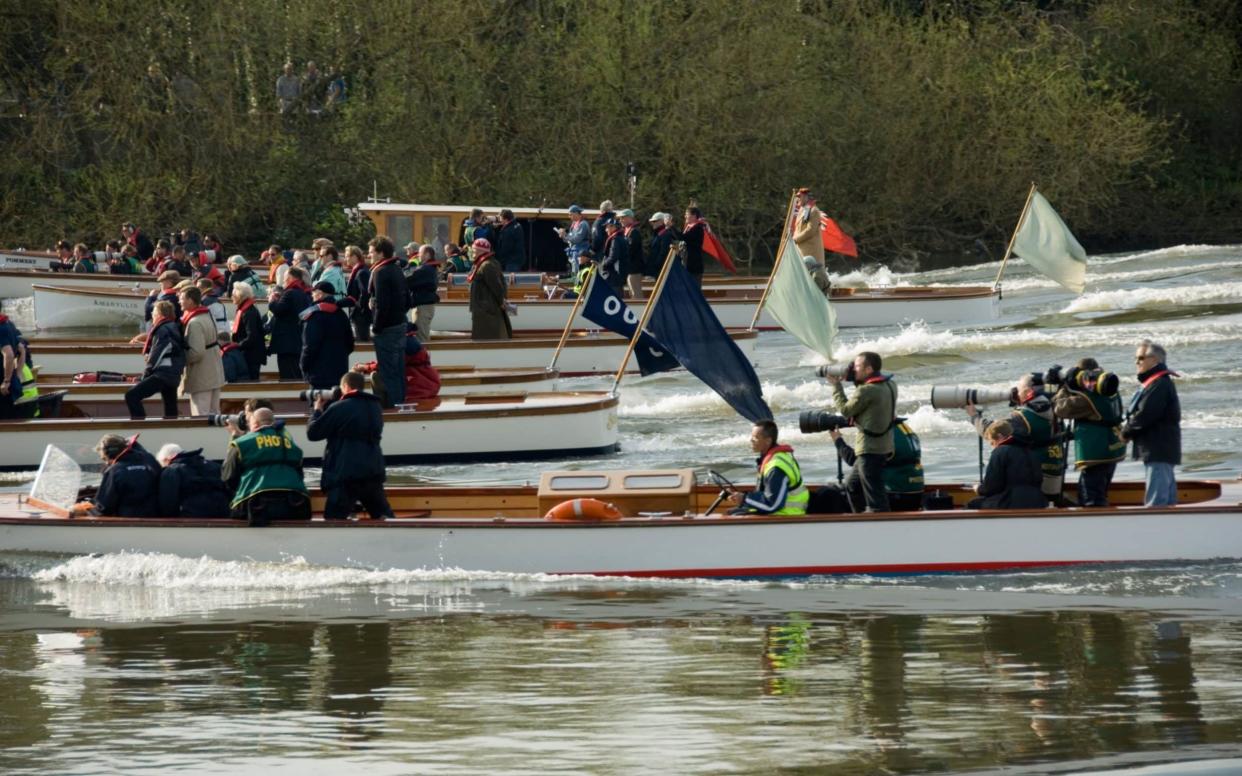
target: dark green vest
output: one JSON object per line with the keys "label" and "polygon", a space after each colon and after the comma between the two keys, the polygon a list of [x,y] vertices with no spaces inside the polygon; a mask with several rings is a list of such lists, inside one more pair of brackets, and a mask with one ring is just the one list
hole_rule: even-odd
{"label": "dark green vest", "polygon": [[1052,422],[1027,406],[1022,406],[1012,410],[1010,420],[1014,430],[1014,438],[1021,443],[1029,446],[1035,453],[1040,463],[1042,471],[1046,477],[1060,477],[1065,451],[1062,443],[1052,441],[1055,430]]}
{"label": "dark green vest", "polygon": [[1103,396],[1093,391],[1077,391],[1070,389],[1073,393],[1086,398],[1092,405],[1095,417],[1076,420],[1074,429],[1075,465],[1078,470],[1099,464],[1124,461],[1126,450],[1126,442],[1120,438],[1119,428],[1122,418],[1122,403],[1119,395]]}
{"label": "dark green vest", "polygon": [[267,427],[257,431],[248,433],[231,442],[239,451],[241,474],[239,487],[230,506],[235,507],[257,494],[268,491],[295,491],[309,496],[308,490],[298,469],[304,456],[285,428]]}
{"label": "dark green vest", "polygon": [[885,462],[883,481],[887,492],[898,494],[922,493],[924,489],[924,475],[921,463],[921,443],[918,437],[904,421],[893,426],[894,444],[894,453]]}

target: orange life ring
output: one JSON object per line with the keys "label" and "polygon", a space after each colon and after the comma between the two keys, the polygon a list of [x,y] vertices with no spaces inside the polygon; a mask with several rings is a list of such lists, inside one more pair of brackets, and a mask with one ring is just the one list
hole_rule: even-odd
{"label": "orange life ring", "polygon": [[622,514],[614,505],[590,498],[581,498],[564,501],[546,512],[545,519],[555,521],[612,521],[622,519]]}

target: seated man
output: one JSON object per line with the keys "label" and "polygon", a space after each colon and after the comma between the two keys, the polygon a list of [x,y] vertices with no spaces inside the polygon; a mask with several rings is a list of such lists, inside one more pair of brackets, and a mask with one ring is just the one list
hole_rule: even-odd
{"label": "seated man", "polygon": [[969,509],[1041,509],[1047,507],[1047,501],[1041,489],[1044,477],[1036,452],[1030,448],[1014,441],[1013,427],[1007,420],[992,422],[984,431],[984,439],[990,443],[993,449],[989,459],[983,480],[975,489],[979,496],[966,504]]}
{"label": "seated man", "polygon": [[229,493],[222,479],[220,464],[203,458],[201,449],[184,451],[176,443],[168,443],[159,450],[157,458],[163,468],[159,476],[159,514],[163,517],[223,518],[229,516]]}
{"label": "seated man", "polygon": [[137,441],[137,436],[128,440],[118,435],[109,434],[102,437],[95,447],[105,465],[101,482],[94,500],[95,508],[101,515],[123,517],[147,517],[156,516],[158,512],[158,487],[160,472],[159,464]]}
{"label": "seated man", "polygon": [[806,515],[809,494],[790,446],[778,444],[778,428],[775,422],[770,420],[762,420],[754,424],[750,439],[752,450],[757,454],[758,482],[755,490],[748,495],[735,491],[731,493],[731,500],[736,506],[730,514],[797,515]]}
{"label": "seated man", "polygon": [[[919,438],[906,423],[904,418],[899,418],[893,428],[894,450],[885,460],[883,479],[891,510],[896,511],[916,511],[923,507],[924,475],[921,463],[921,444]],[[854,449],[843,439],[839,430],[830,428],[829,432],[845,465],[853,467],[856,457]]]}
{"label": "seated man", "polygon": [[247,519],[250,526],[265,526],[274,520],[307,520],[311,517],[309,494],[303,478],[302,453],[270,408],[258,408],[249,415],[249,425],[253,430],[231,440],[220,476],[234,495],[230,505],[232,518]]}
{"label": "seated man", "polygon": [[[431,364],[428,349],[424,347],[414,331],[409,331],[405,341],[404,380],[405,392],[403,399],[393,401],[392,404],[411,403],[434,398],[439,395],[441,384],[440,374]],[[364,375],[372,375],[372,392],[387,406],[387,390],[382,381],[375,374],[378,368],[377,360],[355,365],[354,371]]]}

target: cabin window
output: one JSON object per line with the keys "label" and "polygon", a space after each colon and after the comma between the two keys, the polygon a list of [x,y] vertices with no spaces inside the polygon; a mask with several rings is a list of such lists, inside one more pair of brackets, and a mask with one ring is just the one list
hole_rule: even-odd
{"label": "cabin window", "polygon": [[624,479],[624,489],[629,490],[656,489],[676,489],[682,487],[682,476],[678,474],[662,473],[660,474],[643,474],[627,475]]}
{"label": "cabin window", "polygon": [[398,253],[400,256],[404,246],[413,240],[413,231],[412,218],[408,216],[389,215],[388,220],[389,237],[396,247]]}
{"label": "cabin window", "polygon": [[422,244],[429,244],[433,246],[437,258],[443,258],[445,245],[450,241],[450,218],[446,216],[424,216],[422,220]]}
{"label": "cabin window", "polygon": [[549,488],[554,491],[604,490],[608,487],[608,477],[604,475],[558,475],[550,478]]}

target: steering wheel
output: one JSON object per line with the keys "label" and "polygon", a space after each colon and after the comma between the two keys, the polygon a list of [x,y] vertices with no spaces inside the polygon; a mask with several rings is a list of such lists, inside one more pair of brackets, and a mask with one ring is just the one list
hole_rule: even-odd
{"label": "steering wheel", "polygon": [[712,483],[721,488],[720,492],[716,498],[704,513],[706,515],[712,514],[715,510],[729,495],[731,491],[735,490],[735,487],[731,481],[715,470],[708,470],[707,474]]}

